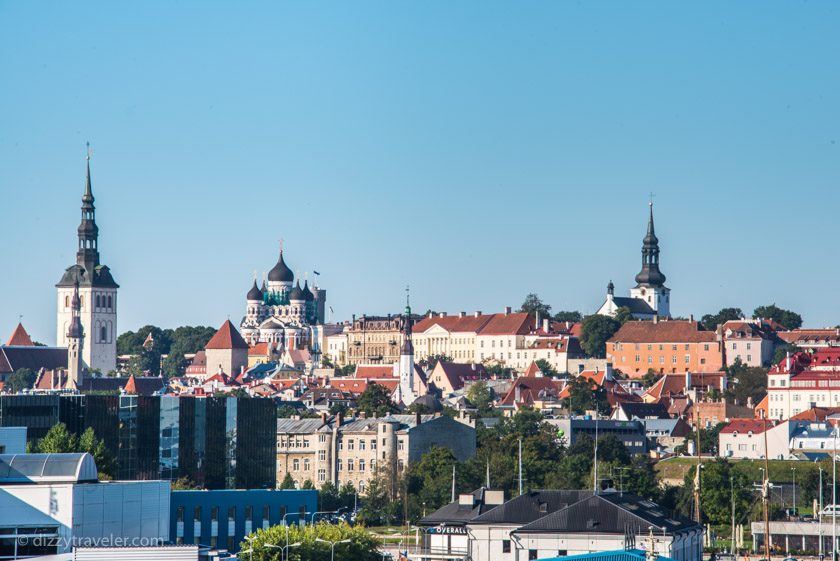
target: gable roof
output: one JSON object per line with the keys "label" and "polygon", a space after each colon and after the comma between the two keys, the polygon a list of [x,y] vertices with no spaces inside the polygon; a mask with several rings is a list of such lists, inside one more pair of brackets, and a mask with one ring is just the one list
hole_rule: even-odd
{"label": "gable roof", "polygon": [[[762,434],[764,431],[765,421],[761,419],[733,419],[719,431],[723,434],[744,433],[752,432],[754,434]],[[773,423],[769,421],[765,424],[768,429],[773,427]]]}
{"label": "gable roof", "polygon": [[473,500],[468,504],[462,504],[459,499],[444,506],[424,517],[417,522],[417,526],[437,526],[441,524],[454,525],[462,525],[500,505],[494,504],[486,504],[485,499],[487,488],[481,487],[471,493]]}
{"label": "gable roof", "polygon": [[489,375],[484,365],[480,364],[456,363],[450,362],[438,361],[433,371],[430,373],[429,378],[434,379],[435,374],[440,374],[446,378],[452,388],[456,391],[462,389],[465,381],[482,380],[488,379]]}
{"label": "gable roof", "polygon": [[[686,373],[666,373],[643,394],[657,400],[674,395],[684,395],[686,388]],[[712,372],[708,373],[690,373],[690,379],[691,389],[705,389],[711,386],[720,390],[722,381],[726,377],[726,372]]]}
{"label": "gable roof", "polygon": [[226,320],[206,345],[205,349],[220,349],[224,350],[233,349],[240,349],[249,350],[248,345],[233,325],[230,320]]}
{"label": "gable roof", "polygon": [[791,421],[797,420],[816,422],[823,421],[828,417],[840,413],[840,407],[813,407],[789,418]]}
{"label": "gable roof", "polygon": [[613,301],[616,307],[625,307],[629,309],[632,314],[647,315],[655,315],[656,311],[644,300],[639,298],[621,297],[617,297],[613,296]]}
{"label": "gable roof", "polygon": [[484,314],[444,316],[438,315],[431,317],[425,317],[414,325],[413,329],[414,333],[423,333],[435,326],[439,326],[449,332],[470,332],[482,335],[501,335],[524,334],[531,332],[531,327],[535,327],[535,317],[525,312],[510,313]]}
{"label": "gable roof", "polygon": [[701,330],[698,322],[685,320],[666,320],[657,322],[651,321],[626,321],[608,342],[613,343],[671,343],[716,342],[716,336],[715,332]]}
{"label": "gable roof", "polygon": [[35,346],[29,335],[24,328],[21,323],[18,323],[17,326],[7,342],[7,346]]}
{"label": "gable roof", "polygon": [[[557,399],[560,393],[559,384],[550,378],[544,377],[528,377],[520,376],[514,382],[507,393],[498,405],[505,406],[524,405],[528,406],[533,405],[534,402],[552,398]],[[519,394],[517,398],[517,391]]]}
{"label": "gable roof", "polygon": [[659,402],[655,403],[633,402],[621,402],[616,406],[622,409],[625,415],[631,420],[635,418],[642,420],[649,419],[670,419],[667,408],[664,404]]}
{"label": "gable roof", "polygon": [[363,365],[359,364],[352,378],[363,379],[370,379],[393,378],[394,377],[394,367],[391,365],[385,365],[371,364]]}
{"label": "gable roof", "polygon": [[20,368],[28,368],[36,372],[42,369],[68,368],[68,353],[66,348],[60,347],[20,346],[0,346],[0,374],[11,373]]}

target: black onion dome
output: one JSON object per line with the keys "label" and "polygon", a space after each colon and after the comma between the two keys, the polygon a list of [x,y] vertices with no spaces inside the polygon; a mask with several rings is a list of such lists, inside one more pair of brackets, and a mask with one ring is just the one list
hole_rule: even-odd
{"label": "black onion dome", "polygon": [[289,295],[289,301],[301,301],[305,300],[304,293],[300,286],[299,281],[291,291]]}
{"label": "black onion dome", "polygon": [[254,280],[253,285],[247,294],[247,300],[262,300],[263,296],[262,292],[257,285],[256,280]]}
{"label": "black onion dome", "polygon": [[314,300],[314,296],[308,286],[308,280],[305,280],[305,283],[303,288],[302,291],[304,298],[306,301],[310,301]]}
{"label": "black onion dome", "polygon": [[80,318],[78,317],[74,317],[71,322],[68,329],[67,337],[72,338],[83,338],[83,330]]}
{"label": "black onion dome", "polygon": [[283,252],[281,251],[278,261],[274,267],[268,272],[268,280],[274,282],[294,282],[294,275],[292,271],[285,263],[283,256]]}

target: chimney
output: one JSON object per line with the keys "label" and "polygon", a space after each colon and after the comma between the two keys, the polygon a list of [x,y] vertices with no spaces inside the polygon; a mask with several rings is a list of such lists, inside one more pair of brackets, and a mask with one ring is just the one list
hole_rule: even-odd
{"label": "chimney", "polygon": [[362,411],[361,411],[359,412],[358,413],[358,417],[361,419],[366,419],[366,412]]}
{"label": "chimney", "polygon": [[546,319],[543,319],[543,331],[548,334],[550,326],[550,322],[548,318],[544,318]]}
{"label": "chimney", "polygon": [[466,312],[462,311],[458,314],[459,319],[460,318],[464,318],[466,316]]}
{"label": "chimney", "polygon": [[652,320],[654,324],[658,324],[659,318],[658,314],[654,314]]}
{"label": "chimney", "polygon": [[790,353],[788,350],[786,353],[786,370],[789,374],[790,370]]}
{"label": "chimney", "polygon": [[694,318],[693,314],[690,314],[689,316],[689,320],[690,322],[694,322]]}
{"label": "chimney", "polygon": [[504,315],[507,316],[507,315],[511,314],[512,309],[510,306],[506,306],[505,308],[504,306]]}
{"label": "chimney", "polygon": [[475,317],[478,317],[482,315],[482,311],[478,310],[474,312]]}
{"label": "chimney", "polygon": [[439,315],[440,318],[442,318],[446,317],[446,312],[440,312]]}
{"label": "chimney", "polygon": [[434,312],[430,311],[429,312],[428,316],[430,319],[434,317]]}
{"label": "chimney", "polygon": [[415,414],[415,423],[418,427],[422,422],[422,417],[420,412],[418,409]]}
{"label": "chimney", "polygon": [[518,403],[521,399],[521,386],[516,384],[515,389],[515,401]]}
{"label": "chimney", "polygon": [[336,427],[338,427],[342,426],[344,418],[343,413],[339,412],[336,416]]}
{"label": "chimney", "polygon": [[320,416],[322,425],[325,424],[326,424],[328,414],[326,412],[322,412]]}

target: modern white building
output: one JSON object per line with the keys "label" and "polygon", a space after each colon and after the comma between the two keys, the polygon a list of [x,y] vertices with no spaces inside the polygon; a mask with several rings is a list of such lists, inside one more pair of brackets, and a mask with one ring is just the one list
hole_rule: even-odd
{"label": "modern white building", "polygon": [[40,555],[53,555],[71,552],[75,546],[98,547],[138,547],[161,546],[169,541],[170,481],[121,481],[99,482],[96,465],[90,454],[0,454],[0,559],[15,559]]}

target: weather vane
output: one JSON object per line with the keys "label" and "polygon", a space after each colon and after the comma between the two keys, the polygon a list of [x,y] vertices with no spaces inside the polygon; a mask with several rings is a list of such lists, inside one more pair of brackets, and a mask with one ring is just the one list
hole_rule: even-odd
{"label": "weather vane", "polygon": [[655,197],[655,193],[651,191],[649,194],[649,205],[652,206],[654,197]]}

